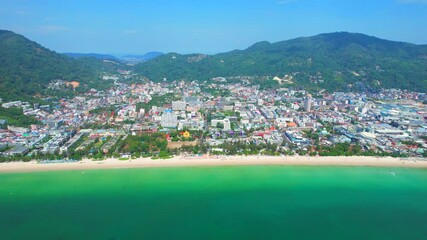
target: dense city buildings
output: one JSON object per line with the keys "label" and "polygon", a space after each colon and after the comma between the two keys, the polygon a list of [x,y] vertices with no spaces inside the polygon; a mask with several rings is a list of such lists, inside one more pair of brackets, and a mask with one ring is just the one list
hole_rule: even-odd
{"label": "dense city buildings", "polygon": [[[125,79],[131,73],[125,72],[116,76],[105,76],[116,80],[113,88],[102,91],[93,89],[83,94],[57,100],[49,100],[47,105],[33,104],[17,99],[11,102],[3,102],[2,107],[6,109],[19,108],[23,114],[36,119],[38,123],[25,126],[15,126],[4,119],[0,119],[0,146],[2,157],[24,156],[45,158],[50,157],[61,158],[96,157],[101,158],[106,155],[125,156],[146,154],[157,155],[161,152],[168,154],[178,154],[184,152],[196,154],[260,154],[275,155],[279,154],[322,155],[329,154],[352,155],[384,155],[417,157],[426,155],[427,117],[426,94],[396,89],[386,89],[374,92],[332,92],[320,91],[308,92],[303,89],[282,84],[280,88],[268,88],[248,82],[246,77],[228,82],[226,78],[214,79],[209,82],[166,82],[156,83],[145,79],[137,83],[127,83]],[[166,146],[154,146],[152,140],[130,143],[129,136],[142,137],[157,134],[166,142]]]}

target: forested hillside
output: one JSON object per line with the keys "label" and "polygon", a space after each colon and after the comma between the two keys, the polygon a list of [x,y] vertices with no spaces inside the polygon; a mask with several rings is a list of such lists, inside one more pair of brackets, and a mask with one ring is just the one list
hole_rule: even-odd
{"label": "forested hillside", "polygon": [[22,36],[9,31],[0,30],[0,97],[4,100],[13,100],[27,98],[44,93],[49,82],[55,79],[60,79],[68,81],[77,81],[82,83],[82,87],[99,84],[100,73],[104,71],[112,71],[118,66],[92,58],[85,58],[75,59],[53,52],[34,42]]}
{"label": "forested hillside", "polygon": [[320,87],[332,90],[339,90],[360,89],[385,87],[386,88],[400,88],[421,91],[427,90],[427,46],[384,40],[366,35],[341,32],[341,33],[322,34],[312,37],[299,38],[275,43],[263,42],[257,43],[245,50],[239,50],[213,55],[203,55],[199,54],[183,55],[172,53],[161,56],[148,62],[138,64],[136,71],[156,81],[166,78],[170,80],[182,79],[195,80],[207,80],[215,77],[246,76],[278,76],[291,75],[296,84],[313,87]]}

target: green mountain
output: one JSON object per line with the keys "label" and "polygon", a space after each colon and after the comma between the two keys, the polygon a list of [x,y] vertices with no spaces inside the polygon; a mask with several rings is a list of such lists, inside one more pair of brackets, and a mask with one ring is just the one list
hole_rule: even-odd
{"label": "green mountain", "polygon": [[127,55],[120,57],[121,60],[125,62],[134,63],[136,62],[137,63],[148,61],[157,57],[163,55],[163,53],[154,51],[152,52],[148,52],[142,55]]}
{"label": "green mountain", "polygon": [[47,86],[52,80],[59,79],[70,81],[77,81],[81,83],[82,89],[97,85],[100,73],[106,71],[111,71],[116,68],[115,64],[108,63],[92,58],[84,58],[74,59],[58,53],[51,51],[32,41],[22,36],[9,31],[0,30],[0,97],[4,100],[18,100],[29,99],[37,95],[44,95],[47,90]]}
{"label": "green mountain", "polygon": [[257,43],[245,50],[235,50],[230,52],[213,55],[192,54],[188,55],[182,55],[174,53],[167,54],[136,66],[137,72],[155,81],[159,81],[165,78],[172,80],[186,79],[191,80],[208,80],[215,77],[251,76],[263,77],[268,76],[272,77],[277,76],[282,78],[286,75],[291,76],[290,81],[302,86],[325,88],[329,90],[365,90],[371,88],[398,88],[422,91],[427,91],[427,45],[419,45],[385,40],[361,34],[341,32],[294,39],[275,43],[263,42]]}
{"label": "green mountain", "polygon": [[[218,77],[253,76],[258,82],[266,77],[272,78],[276,76],[283,78],[288,74],[284,85],[291,83],[302,86],[335,90],[363,90],[382,87],[410,89],[425,92],[427,88],[427,45],[418,45],[384,40],[360,34],[346,33],[332,33],[274,43],[264,42],[257,43],[245,50],[239,50],[213,55],[194,54],[184,55],[173,53],[165,54],[135,66],[135,71],[155,81],[161,81],[165,78],[170,81],[183,79],[192,80],[208,80]],[[111,73],[124,66],[113,62],[89,57],[83,57],[76,59],[51,51],[24,37],[9,31],[0,30],[0,96],[4,101],[13,100],[31,100],[33,96],[37,96],[69,94],[69,91],[52,91],[46,88],[52,80],[59,79],[70,81],[77,81],[82,84],[76,91],[83,91],[93,87],[100,89],[110,87],[106,82],[99,80],[103,72]]]}
{"label": "green mountain", "polygon": [[106,60],[119,61],[115,56],[108,54],[89,53],[62,53],[65,55],[69,57],[77,59],[82,58],[95,58],[101,60]]}

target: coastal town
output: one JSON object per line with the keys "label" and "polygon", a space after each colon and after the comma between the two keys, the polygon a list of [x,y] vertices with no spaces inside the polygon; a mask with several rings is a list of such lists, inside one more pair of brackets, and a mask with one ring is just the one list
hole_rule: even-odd
{"label": "coastal town", "polygon": [[[174,155],[258,155],[281,156],[289,155],[312,156],[366,156],[427,157],[427,94],[396,89],[383,89],[379,91],[357,92],[328,92],[324,90],[309,91],[288,83],[290,77],[268,79],[264,82],[273,84],[253,84],[254,77],[243,76],[230,78],[219,77],[206,81],[169,81],[154,82],[128,71],[123,71],[119,74],[102,76],[103,81],[112,82],[112,87],[106,90],[91,89],[87,92],[70,97],[42,99],[48,104],[31,103],[22,101],[0,102],[3,109],[18,108],[24,114],[37,120],[36,124],[25,126],[14,126],[5,119],[0,119],[0,152],[2,161],[12,161],[18,159],[37,159],[41,161],[76,161],[85,158],[100,160],[110,157],[129,159],[143,157],[168,158]],[[55,80],[48,87],[54,90],[68,87],[68,83],[62,80]],[[78,88],[80,83],[73,82],[71,87]]]}
{"label": "coastal town", "polygon": [[214,0],[126,0],[120,1],[88,0],[0,0],[0,240],[146,240],[287,240],[427,240],[427,0],[384,0],[378,1],[348,0]]}

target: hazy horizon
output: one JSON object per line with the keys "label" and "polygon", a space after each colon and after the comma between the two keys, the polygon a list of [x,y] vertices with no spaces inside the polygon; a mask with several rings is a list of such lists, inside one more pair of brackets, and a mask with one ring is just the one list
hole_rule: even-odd
{"label": "hazy horizon", "polygon": [[62,53],[94,53],[118,55],[139,54],[155,51],[161,52],[194,53],[214,54],[239,49],[244,49],[260,41],[276,42],[301,37],[313,36],[318,34],[343,31],[365,34],[389,40],[423,44],[427,44],[427,34],[424,23],[427,22],[427,0],[381,0],[373,2],[366,0],[355,1],[351,0],[344,1],[334,0],[317,1],[313,0],[271,0],[261,1],[257,0],[207,1],[200,2],[192,0],[172,1],[163,0],[157,1],[146,0],[140,1],[134,0],[122,2],[86,1],[44,0],[35,2],[22,0],[12,1],[0,0],[3,7],[0,11],[0,29],[7,29],[22,35],[52,50]]}

